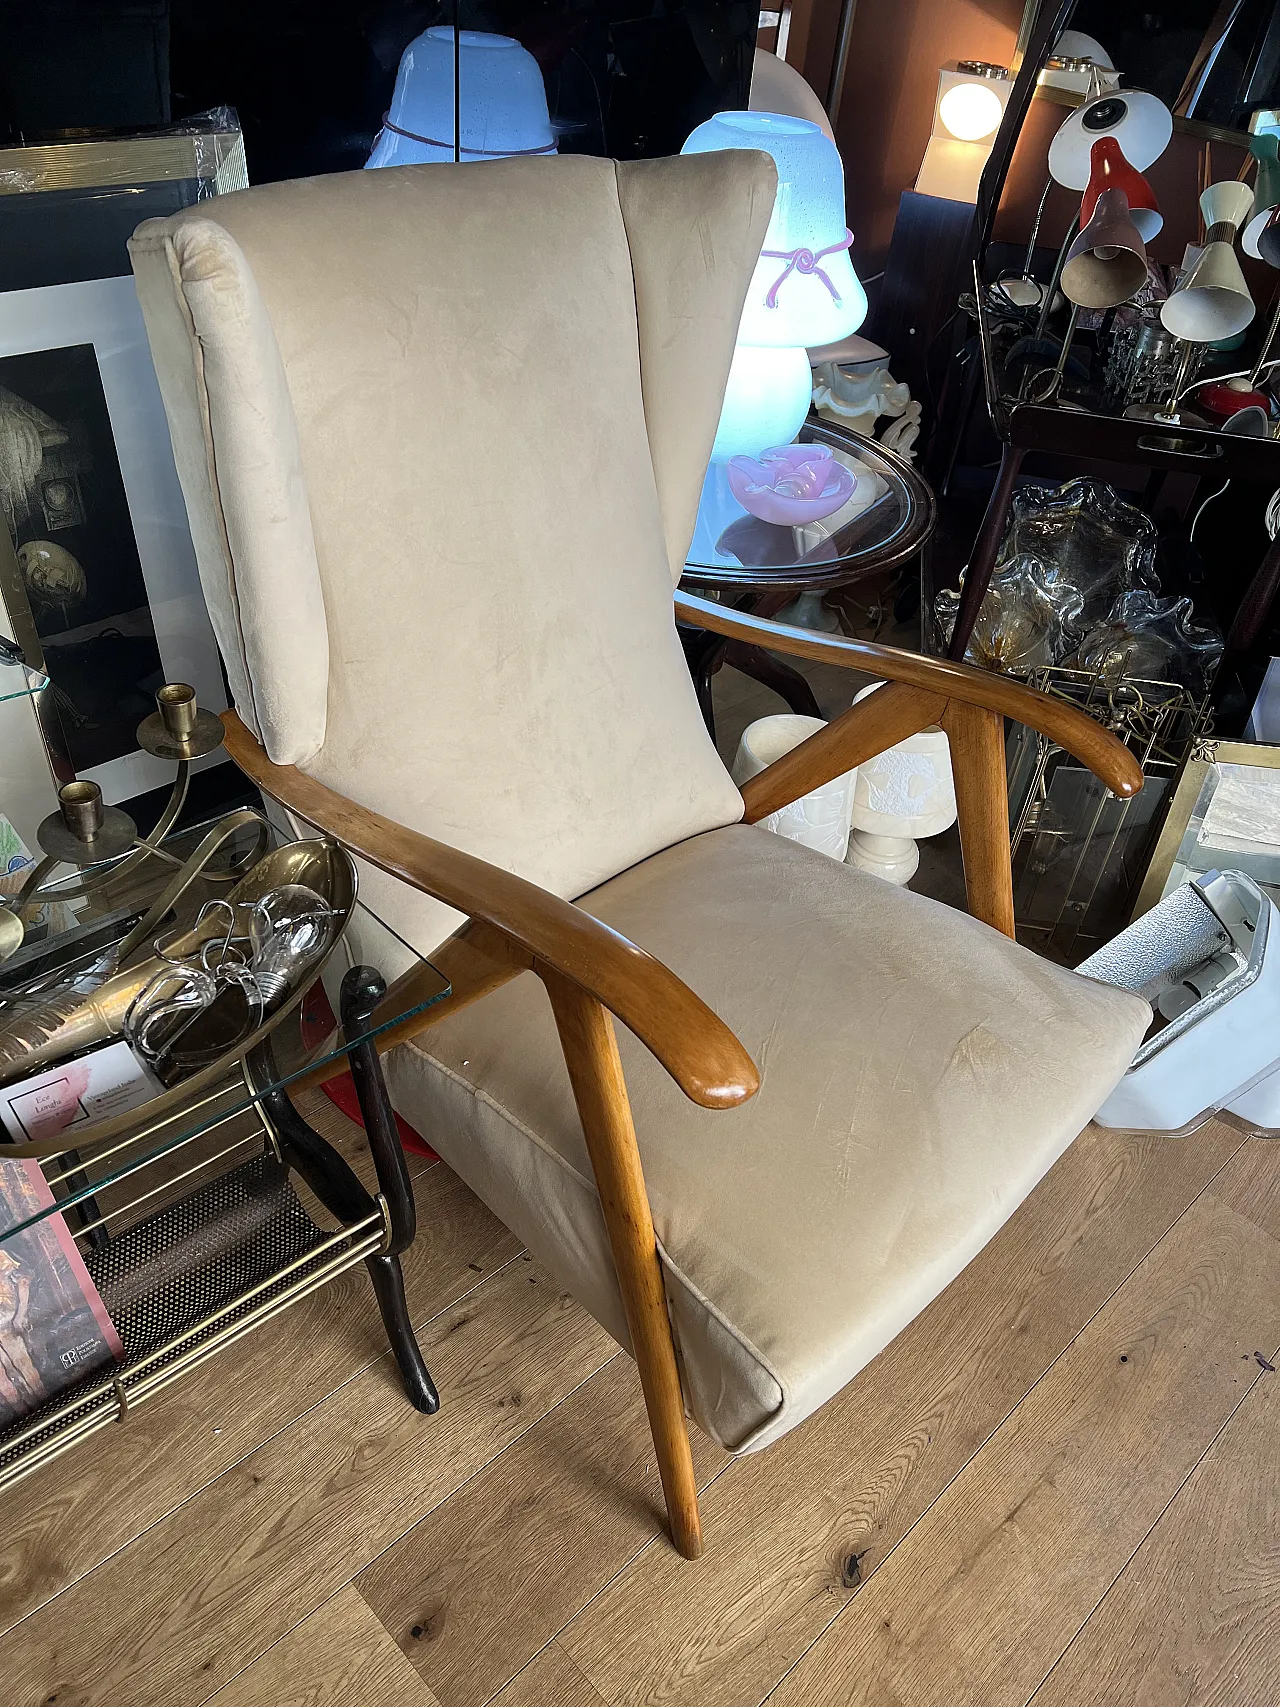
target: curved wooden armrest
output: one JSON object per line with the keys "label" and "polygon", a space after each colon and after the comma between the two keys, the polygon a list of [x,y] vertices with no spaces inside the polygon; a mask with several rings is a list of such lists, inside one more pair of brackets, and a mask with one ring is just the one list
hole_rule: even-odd
{"label": "curved wooden armrest", "polygon": [[[676,617],[683,622],[775,651],[868,672],[915,691],[915,695],[878,693],[747,784],[744,795],[799,752],[809,751],[812,758],[852,751],[855,740],[862,755],[837,764],[823,782],[928,725],[943,720],[948,701],[996,712],[1033,728],[1076,757],[1116,795],[1129,798],[1140,790],[1143,778],[1138,762],[1119,740],[1079,708],[1010,679],[968,665],[925,656],[874,643],[779,625],[678,590],[675,595]],[[873,739],[898,728],[882,745],[862,752],[864,725]],[[842,725],[849,739],[838,743],[829,739]],[[789,802],[764,807],[761,816]],[[873,725],[871,706],[880,706]],[[907,727],[914,715],[921,720]]]}
{"label": "curved wooden armrest", "polygon": [[675,616],[687,623],[776,651],[861,670],[886,678],[888,683],[743,785],[746,822],[758,821],[925,728],[941,723],[950,743],[969,912],[1012,938],[1015,930],[1003,720],[1005,715],[1033,728],[1076,757],[1115,794],[1126,799],[1140,791],[1143,779],[1139,763],[1118,739],[1079,708],[1013,681],[969,666],[857,640],[782,626],[677,590]]}
{"label": "curved wooden armrest", "polygon": [[727,1026],[666,966],[585,911],[488,862],[413,831],[354,802],[290,766],[276,766],[233,710],[222,715],[228,752],[239,767],[264,792],[377,867],[489,927],[518,950],[522,964],[553,969],[615,1014],[649,1049],[690,1099],[707,1108],[732,1107],[749,1099],[760,1086],[754,1062]]}

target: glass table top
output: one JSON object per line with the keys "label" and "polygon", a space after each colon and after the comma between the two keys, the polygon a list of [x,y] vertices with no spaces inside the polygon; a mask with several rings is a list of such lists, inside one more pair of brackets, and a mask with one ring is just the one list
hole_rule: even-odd
{"label": "glass table top", "polygon": [[30,667],[23,660],[15,645],[4,636],[0,636],[0,703],[16,699],[29,699],[49,686],[49,678],[41,672]]}
{"label": "glass table top", "polygon": [[826,445],[855,477],[855,491],[841,508],[826,518],[796,528],[775,524],[748,514],[730,491],[723,466],[714,464],[708,474],[693,540],[682,579],[686,585],[739,585],[810,588],[839,585],[897,565],[919,551],[932,533],[936,520],[936,503],[929,485],[908,462],[872,439],[812,418],[799,432],[797,443]]}
{"label": "glass table top", "polygon": [[[342,1035],[318,979],[349,923],[360,920],[384,939],[396,934],[358,899],[351,860],[337,845],[320,837],[294,842],[259,814],[244,808],[163,838],[155,852],[138,846],[89,867],[55,866],[30,890],[38,862],[30,856],[5,875],[0,904],[0,1165],[33,1157],[55,1197],[37,1183],[18,1220],[0,1188],[0,1242],[22,1227],[133,1180],[131,1204],[160,1157],[200,1153],[241,1114],[249,1115],[263,1094],[295,1082],[449,994],[448,981],[422,962],[412,1000],[398,1005],[393,1022],[372,1017],[355,1035]],[[232,976],[188,1013],[173,999],[200,982],[200,968],[218,970],[230,946],[232,972],[245,959],[258,979],[248,990]],[[288,936],[281,983],[271,986],[264,954]],[[14,945],[13,916],[20,917],[21,939]],[[167,983],[175,961],[188,970]]]}

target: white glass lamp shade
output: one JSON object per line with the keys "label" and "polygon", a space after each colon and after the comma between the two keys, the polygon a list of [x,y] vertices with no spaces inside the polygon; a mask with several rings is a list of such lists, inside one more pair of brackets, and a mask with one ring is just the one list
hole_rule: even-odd
{"label": "white glass lamp shade", "polygon": [[[760,826],[840,860],[844,860],[849,837],[849,818],[855,772],[850,771],[760,821]],[[795,715],[778,715],[756,720],[743,731],[732,772],[733,780],[740,786],[828,725],[821,719]]]}
{"label": "white glass lamp shade", "polygon": [[750,148],[771,154],[777,168],[778,184],[773,213],[747,296],[738,332],[738,344],[811,347],[843,338],[858,330],[867,312],[867,299],[849,258],[850,235],[845,224],[844,173],[837,147],[815,123],[788,115],[750,111],[732,111],[717,114],[693,130],[681,152],[687,154]]}
{"label": "white glass lamp shade", "polygon": [[712,462],[726,462],[735,455],[757,455],[762,448],[787,445],[795,439],[808,414],[814,380],[807,350],[794,346],[778,348],[740,344],[735,349],[712,453]]}
{"label": "white glass lamp shade", "polygon": [[976,202],[978,186],[1013,87],[1005,68],[976,61],[966,61],[942,70],[935,104],[932,131],[915,187],[917,193],[949,200]]}
{"label": "white glass lamp shade", "polygon": [[1108,135],[1118,142],[1128,163],[1141,173],[1163,154],[1172,136],[1173,122],[1169,109],[1155,96],[1139,90],[1116,90],[1077,108],[1055,134],[1048,153],[1048,167],[1053,180],[1064,187],[1084,193],[1090,181],[1092,144]]}
{"label": "white glass lamp shade", "polygon": [[[541,72],[535,59],[513,37],[463,30],[459,40],[459,85],[461,94],[460,157],[465,162],[525,154],[554,154],[556,149]],[[389,111],[366,166],[373,168],[433,162],[451,162],[454,158],[454,41],[452,28],[437,25],[413,40],[402,54]]]}
{"label": "white glass lamp shade", "polygon": [[[908,881],[920,862],[915,840],[939,834],[956,821],[957,812],[948,738],[941,728],[933,725],[858,766],[851,815],[852,834],[847,854],[848,862],[899,885]],[[855,705],[881,686],[877,682],[855,696]]]}

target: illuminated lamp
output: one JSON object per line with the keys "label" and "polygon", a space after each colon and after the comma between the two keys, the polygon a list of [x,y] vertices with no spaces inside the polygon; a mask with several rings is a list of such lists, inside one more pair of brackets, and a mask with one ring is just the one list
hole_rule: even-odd
{"label": "illuminated lamp", "polygon": [[788,115],[750,111],[721,112],[694,129],[681,151],[684,155],[740,148],[765,151],[774,159],[779,179],[773,212],[747,294],[712,457],[722,464],[735,455],[758,456],[764,449],[792,442],[808,414],[812,385],[808,348],[841,340],[857,330],[867,313],[867,297],[848,257],[852,236],[845,223],[843,166],[834,143],[812,122]]}
{"label": "illuminated lamp", "polygon": [[[457,42],[460,113],[459,157],[463,163],[517,155],[553,155],[556,151],[542,75],[535,58],[511,37],[463,29]],[[410,42],[401,58],[390,106],[366,166],[372,168],[455,160],[454,35],[452,27],[434,26]]]}
{"label": "illuminated lamp", "polygon": [[978,184],[1013,87],[1006,68],[979,61],[963,61],[941,71],[931,134],[915,186],[915,192],[955,201],[976,202]]}

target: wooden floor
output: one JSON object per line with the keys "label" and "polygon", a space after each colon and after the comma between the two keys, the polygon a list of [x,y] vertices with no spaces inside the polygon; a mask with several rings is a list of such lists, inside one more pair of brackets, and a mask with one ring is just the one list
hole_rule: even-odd
{"label": "wooden floor", "polygon": [[[312,1297],[134,1415],[0,1497],[0,1707],[482,1707],[845,1707],[1273,1707],[1280,1699],[1280,1231],[1280,1148],[1215,1123],[1184,1141],[1086,1132],[969,1269],[828,1407],[764,1455],[736,1460],[696,1441],[708,1552],[696,1565],[680,1561],[662,1536],[657,1481],[633,1365],[443,1166],[418,1167],[419,1238],[406,1260],[412,1314],[444,1400],[437,1418],[421,1418],[403,1402],[363,1272]],[[307,1110],[341,1136],[342,1118],[317,1096]]]}
{"label": "wooden floor", "polygon": [[445,1402],[437,1418],[421,1418],[403,1402],[362,1272],[306,1301],[114,1429],[18,1485],[0,1503],[0,1700],[4,1707],[304,1707],[590,1707],[677,1703],[693,1707],[826,1707],[855,1702],[887,1707],[1259,1706],[1280,1701],[1280,1400],[1280,1149],[1216,1124],[1183,1141],[1085,1133],[972,1267],[831,1405],[766,1454],[737,1460],[697,1443],[708,1551],[696,1565],[680,1561],[661,1534],[656,1477],[633,1365],[442,1165],[417,1173],[421,1234],[408,1260],[411,1309]]}

